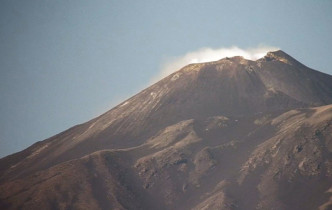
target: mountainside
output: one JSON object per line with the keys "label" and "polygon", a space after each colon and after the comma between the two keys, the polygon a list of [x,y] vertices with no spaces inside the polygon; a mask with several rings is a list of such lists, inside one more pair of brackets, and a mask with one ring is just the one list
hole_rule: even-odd
{"label": "mountainside", "polygon": [[0,159],[0,209],[214,209],[328,209],[332,207],[332,76],[308,68],[282,51],[270,52],[264,57],[256,61],[247,60],[242,57],[225,58],[218,61],[188,65],[120,104],[104,114],[90,121],[72,128],[46,140],[39,142],[20,152]]}

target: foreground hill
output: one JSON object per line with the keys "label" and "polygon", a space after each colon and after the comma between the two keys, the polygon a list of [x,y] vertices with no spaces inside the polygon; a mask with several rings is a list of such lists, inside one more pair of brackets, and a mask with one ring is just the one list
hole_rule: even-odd
{"label": "foreground hill", "polygon": [[189,65],[174,73],[100,116],[86,123],[74,127],[49,139],[37,143],[23,151],[6,157],[0,160],[0,206],[5,209],[215,209],[327,209],[332,206],[332,91],[332,77],[306,67],[282,51],[269,52],[265,57],[255,61],[247,60],[241,57],[226,58],[215,62]]}

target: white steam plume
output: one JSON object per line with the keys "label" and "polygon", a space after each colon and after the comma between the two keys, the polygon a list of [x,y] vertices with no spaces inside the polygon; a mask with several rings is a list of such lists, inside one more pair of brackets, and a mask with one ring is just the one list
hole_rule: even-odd
{"label": "white steam plume", "polygon": [[226,57],[241,56],[247,59],[252,60],[256,60],[265,56],[267,52],[272,51],[278,50],[280,48],[269,46],[259,46],[255,48],[243,49],[236,46],[232,46],[234,47],[226,48],[213,49],[209,48],[202,48],[196,51],[186,53],[185,55],[169,59],[162,65],[161,70],[158,75],[151,80],[151,83],[154,83],[161,79],[178,70],[188,64],[193,63],[199,63],[219,60]]}

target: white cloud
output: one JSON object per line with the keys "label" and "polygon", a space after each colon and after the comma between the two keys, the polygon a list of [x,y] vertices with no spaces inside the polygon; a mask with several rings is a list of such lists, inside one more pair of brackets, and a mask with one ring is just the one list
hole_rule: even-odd
{"label": "white cloud", "polygon": [[188,64],[193,63],[199,63],[219,60],[226,57],[241,56],[247,59],[252,60],[256,60],[260,58],[265,56],[267,52],[272,51],[278,50],[280,48],[269,46],[259,46],[255,48],[243,49],[236,46],[232,46],[234,47],[214,49],[210,48],[202,48],[196,51],[186,53],[185,55],[173,58],[169,58],[163,63],[160,71],[158,75],[151,80],[151,83],[154,83],[163,78],[176,71]]}

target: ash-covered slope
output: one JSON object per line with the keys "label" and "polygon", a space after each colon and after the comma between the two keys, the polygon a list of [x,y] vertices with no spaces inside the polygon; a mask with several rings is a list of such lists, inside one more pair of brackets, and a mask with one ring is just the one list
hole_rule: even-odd
{"label": "ash-covered slope", "polygon": [[241,57],[226,58],[215,62],[191,64],[174,73],[100,116],[84,124],[76,126],[47,140],[35,144],[19,153],[0,159],[0,205],[10,209],[20,208],[27,209],[42,206],[46,208],[71,209],[108,209],[112,208],[125,209],[253,209],[257,208],[264,209],[313,209],[320,206],[328,208],[330,195],[326,192],[331,188],[331,155],[332,147],[331,124],[332,118],[331,106],[317,107],[332,104],[332,77],[306,67],[282,51],[269,52],[265,57],[256,61],[247,60]]}

